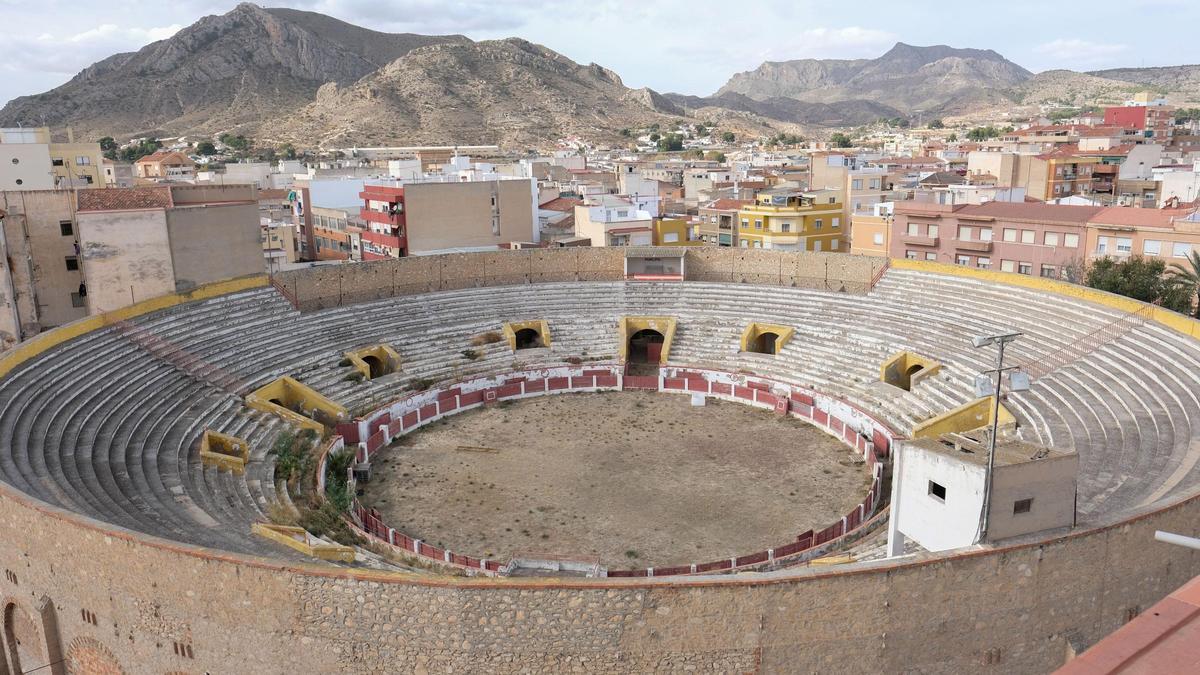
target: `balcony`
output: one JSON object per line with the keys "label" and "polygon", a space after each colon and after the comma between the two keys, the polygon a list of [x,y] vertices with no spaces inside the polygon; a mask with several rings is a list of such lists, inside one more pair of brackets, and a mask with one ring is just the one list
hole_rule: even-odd
{"label": "balcony", "polygon": [[360,207],[360,216],[363,220],[388,226],[393,228],[405,226],[405,216],[403,212],[395,214],[391,214]]}
{"label": "balcony", "polygon": [[990,240],[986,241],[978,240],[957,240],[955,243],[955,248],[962,251],[981,252],[991,252],[993,249],[993,242]]}
{"label": "balcony", "polygon": [[936,236],[916,235],[902,233],[899,238],[903,243],[907,244],[925,246],[937,246],[940,238]]}

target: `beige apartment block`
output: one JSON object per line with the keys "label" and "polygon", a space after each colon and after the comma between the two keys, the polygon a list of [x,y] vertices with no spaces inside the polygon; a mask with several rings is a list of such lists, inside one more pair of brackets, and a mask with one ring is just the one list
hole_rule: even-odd
{"label": "beige apartment block", "polygon": [[529,180],[508,179],[491,181],[408,183],[403,185],[408,251],[415,254],[450,249],[493,248],[505,243],[535,240],[538,220],[534,204],[534,193]]}

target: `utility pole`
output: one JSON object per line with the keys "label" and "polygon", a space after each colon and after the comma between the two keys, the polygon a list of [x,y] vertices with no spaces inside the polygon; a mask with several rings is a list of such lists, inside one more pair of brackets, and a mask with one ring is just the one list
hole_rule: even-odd
{"label": "utility pole", "polygon": [[[979,348],[993,344],[998,346],[996,368],[982,372],[976,381],[976,394],[981,396],[986,387],[991,387],[992,403],[992,417],[989,435],[988,452],[982,511],[978,531],[977,541],[982,542],[986,537],[989,524],[989,517],[994,479],[995,455],[998,434],[1000,402],[1004,372],[1018,370],[1019,366],[1005,367],[1003,363],[1006,344],[1021,336],[1019,332],[975,337],[972,342],[974,347]],[[1024,377],[1010,383],[1010,390],[1021,391],[1028,389],[1028,377]],[[994,373],[994,383],[990,381]]]}

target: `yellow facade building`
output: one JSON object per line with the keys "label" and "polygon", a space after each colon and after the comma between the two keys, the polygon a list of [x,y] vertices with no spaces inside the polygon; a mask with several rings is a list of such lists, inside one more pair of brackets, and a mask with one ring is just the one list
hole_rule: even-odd
{"label": "yellow facade building", "polygon": [[662,218],[654,220],[653,229],[653,243],[657,246],[699,246],[705,243],[698,235],[698,225],[683,219]]}
{"label": "yellow facade building", "polygon": [[804,191],[792,188],[779,188],[758,192],[753,204],[743,206],[738,212],[738,238],[740,247],[812,251],[837,251],[846,249],[843,207],[840,190],[826,190]]}

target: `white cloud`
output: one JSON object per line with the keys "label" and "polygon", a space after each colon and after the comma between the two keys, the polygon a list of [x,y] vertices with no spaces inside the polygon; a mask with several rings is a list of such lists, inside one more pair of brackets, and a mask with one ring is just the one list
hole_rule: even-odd
{"label": "white cloud", "polygon": [[170,37],[183,27],[178,24],[160,27],[142,28],[133,27],[123,28],[113,24],[102,24],[74,34],[58,35],[47,33],[35,35],[23,35],[17,34],[9,36],[8,59],[3,68],[16,72],[36,71],[72,75],[89,65],[117,53],[137,50],[149,43]]}
{"label": "white cloud", "polygon": [[1128,51],[1130,46],[1124,44],[1116,43],[1109,44],[1093,42],[1075,38],[1061,38],[1033,47],[1034,52],[1050,58],[1064,64],[1089,65],[1105,64]]}

